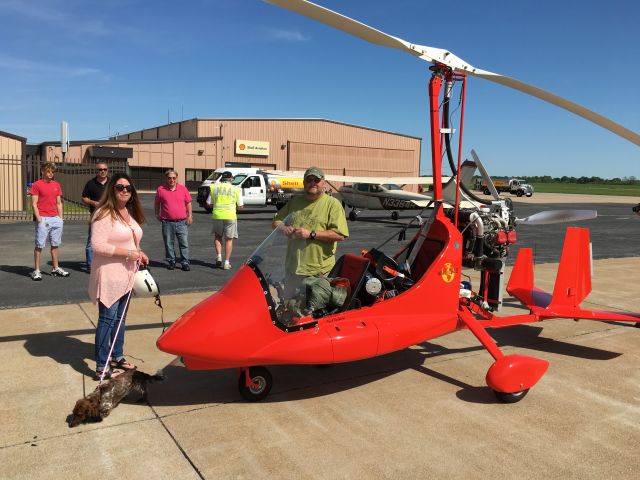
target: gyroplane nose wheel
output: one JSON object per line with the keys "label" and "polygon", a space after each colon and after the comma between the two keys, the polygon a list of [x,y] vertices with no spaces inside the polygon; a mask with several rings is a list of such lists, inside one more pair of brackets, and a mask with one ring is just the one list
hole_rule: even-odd
{"label": "gyroplane nose wheel", "polygon": [[[255,402],[264,399],[269,393],[273,384],[272,376],[266,367],[257,366],[243,369],[239,377],[238,384],[239,391],[244,399],[250,402]],[[251,381],[251,385],[247,385],[246,376],[247,371],[249,371]]]}
{"label": "gyroplane nose wheel", "polygon": [[495,391],[494,389],[494,393],[498,399],[500,401],[504,403],[516,403],[523,399],[528,393],[529,389],[528,389],[517,392],[510,393]]}
{"label": "gyroplane nose wheel", "polygon": [[391,214],[391,219],[395,221],[396,219],[397,221],[399,217],[399,213],[397,211],[393,211]]}

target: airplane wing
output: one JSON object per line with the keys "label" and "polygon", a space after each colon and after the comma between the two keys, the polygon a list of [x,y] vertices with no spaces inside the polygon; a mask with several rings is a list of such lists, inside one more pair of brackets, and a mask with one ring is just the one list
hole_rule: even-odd
{"label": "airplane wing", "polygon": [[[326,175],[325,180],[329,181],[351,183],[385,184],[408,185],[429,185],[433,184],[433,179],[431,176],[427,177],[382,177],[358,176],[340,175]],[[450,177],[443,177],[443,181],[447,181]]]}
{"label": "airplane wing", "polygon": [[[405,177],[393,177],[389,176],[385,177],[361,176],[339,175],[327,174],[324,179],[331,182],[357,183],[380,184],[413,185],[429,185],[433,184],[433,177],[429,176]],[[304,172],[300,171],[265,170],[266,173],[293,177],[303,177]],[[447,181],[452,177],[443,177],[443,182]]]}

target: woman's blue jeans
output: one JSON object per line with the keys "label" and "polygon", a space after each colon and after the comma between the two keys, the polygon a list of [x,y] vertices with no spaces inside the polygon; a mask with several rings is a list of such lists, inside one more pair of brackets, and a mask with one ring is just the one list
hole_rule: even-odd
{"label": "woman's blue jeans", "polygon": [[[99,301],[99,316],[95,339],[95,350],[96,370],[102,371],[108,363],[108,355],[112,342],[115,343],[112,354],[112,359],[119,359],[123,357],[125,325],[126,314],[125,307],[127,300],[128,294],[125,294],[110,307],[108,309]],[[115,336],[117,327],[121,317],[123,318],[117,337]]]}

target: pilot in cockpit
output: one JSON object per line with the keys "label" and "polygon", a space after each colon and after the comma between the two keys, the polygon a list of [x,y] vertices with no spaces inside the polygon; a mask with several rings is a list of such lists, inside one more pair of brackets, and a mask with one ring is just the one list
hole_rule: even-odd
{"label": "pilot in cockpit", "polygon": [[286,262],[286,271],[289,276],[299,277],[297,283],[310,276],[326,275],[334,267],[337,243],[348,237],[349,233],[344,211],[339,201],[335,198],[325,193],[325,174],[319,167],[310,167],[304,173],[304,194],[293,198],[282,208],[276,214],[272,224],[273,228],[280,228],[288,238]]}

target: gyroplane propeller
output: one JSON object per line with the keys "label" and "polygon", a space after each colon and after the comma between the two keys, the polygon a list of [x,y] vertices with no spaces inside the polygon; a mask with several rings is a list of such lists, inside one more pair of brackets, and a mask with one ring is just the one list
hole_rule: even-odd
{"label": "gyroplane propeller", "polygon": [[[534,286],[532,249],[521,247],[506,289],[526,307],[527,314],[498,317],[489,303],[488,287],[476,292],[468,282],[461,282],[462,267],[472,267],[480,271],[482,277],[501,273],[504,265],[503,258],[516,237],[514,226],[554,222],[575,214],[542,213],[520,220],[513,214],[509,200],[492,199],[482,208],[460,208],[460,200],[464,199],[464,185],[459,181],[453,208],[443,206],[441,135],[449,154],[450,141],[442,129],[448,130],[448,104],[453,88],[460,85],[463,112],[467,76],[479,77],[532,95],[579,115],[638,145],[640,135],[579,105],[523,82],[475,68],[448,51],[412,44],[304,0],[268,0],[272,3],[315,19],[376,44],[400,49],[432,64],[429,85],[430,130],[433,184],[432,207],[412,238],[396,252],[383,253],[382,244],[364,251],[362,255],[342,254],[327,278],[313,278],[301,284],[294,281],[295,256],[288,255],[289,240],[284,229],[276,227],[221,290],[186,312],[161,335],[156,344],[160,350],[180,356],[188,369],[238,368],[238,386],[243,397],[253,402],[267,396],[274,381],[265,365],[288,364],[324,364],[353,361],[396,351],[462,329],[469,329],[494,359],[485,380],[501,401],[514,403],[522,399],[547,371],[547,361],[517,354],[504,355],[486,330],[554,318],[562,318],[640,322],[640,315],[586,310],[579,305],[591,291],[591,256],[588,229],[568,227],[553,293],[547,293]],[[457,162],[453,174],[461,170],[461,136]],[[323,296],[312,286],[322,286]]]}

